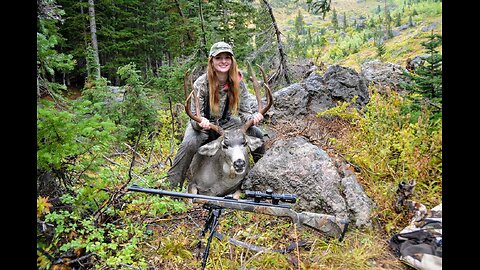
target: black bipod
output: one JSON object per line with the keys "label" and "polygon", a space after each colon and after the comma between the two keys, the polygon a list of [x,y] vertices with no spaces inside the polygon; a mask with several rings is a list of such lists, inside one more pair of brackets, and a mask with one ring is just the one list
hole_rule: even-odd
{"label": "black bipod", "polygon": [[201,235],[204,236],[207,231],[211,231],[208,238],[204,253],[203,252],[202,270],[205,269],[206,263],[208,258],[211,241],[214,234],[217,226],[219,222],[219,218],[223,210],[223,208],[217,206],[205,204],[203,206],[204,208],[209,210],[209,214],[208,218],[205,223],[204,229],[202,231]]}

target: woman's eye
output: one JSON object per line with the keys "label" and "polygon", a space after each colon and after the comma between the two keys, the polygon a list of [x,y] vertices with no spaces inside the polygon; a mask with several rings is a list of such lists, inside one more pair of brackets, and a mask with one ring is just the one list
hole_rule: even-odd
{"label": "woman's eye", "polygon": [[227,60],[231,60],[232,59],[231,56],[222,56],[224,57],[220,56],[218,56],[214,57],[215,60],[219,60],[220,61],[224,59]]}

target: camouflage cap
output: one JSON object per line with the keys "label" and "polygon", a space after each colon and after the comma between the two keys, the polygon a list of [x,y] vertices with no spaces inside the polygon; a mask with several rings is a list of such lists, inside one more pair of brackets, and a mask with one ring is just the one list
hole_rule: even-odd
{"label": "camouflage cap", "polygon": [[214,44],[213,44],[210,50],[209,56],[213,56],[214,57],[218,55],[219,53],[226,52],[230,53],[233,57],[233,54],[234,56],[232,48],[228,43],[222,42],[218,42]]}

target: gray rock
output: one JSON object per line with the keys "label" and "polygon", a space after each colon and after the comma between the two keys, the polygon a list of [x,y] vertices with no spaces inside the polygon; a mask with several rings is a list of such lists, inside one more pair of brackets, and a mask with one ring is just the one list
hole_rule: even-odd
{"label": "gray rock", "polygon": [[294,207],[295,211],[305,211],[335,215],[340,218],[348,218],[353,226],[370,226],[369,218],[372,204],[356,181],[355,175],[348,175],[346,179],[341,176],[332,160],[325,151],[307,141],[302,135],[290,139],[277,141],[254,166],[245,179],[242,185],[242,190],[265,190],[270,188],[276,193],[288,193],[298,195],[298,200]]}
{"label": "gray rock", "polygon": [[333,107],[337,106],[339,101],[351,102],[356,96],[356,100],[353,105],[358,109],[362,109],[368,102],[370,97],[368,92],[367,81],[364,77],[352,69],[336,65],[332,65],[326,70],[323,76],[312,72],[307,78],[298,83],[293,84],[277,91],[273,94],[274,104],[270,111],[273,118],[286,120],[293,119],[312,113],[316,113],[321,112]]}

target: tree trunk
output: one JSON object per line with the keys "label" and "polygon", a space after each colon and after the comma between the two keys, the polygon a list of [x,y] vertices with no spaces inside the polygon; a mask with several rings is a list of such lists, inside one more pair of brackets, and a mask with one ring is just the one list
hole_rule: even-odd
{"label": "tree trunk", "polygon": [[272,20],[272,25],[274,26],[277,42],[278,49],[280,58],[280,64],[278,72],[278,76],[280,77],[283,75],[285,79],[287,84],[290,84],[290,81],[288,77],[288,71],[286,59],[287,57],[283,49],[283,44],[280,37],[281,33],[277,25],[276,20],[273,13],[271,5],[265,0],[263,0],[264,4],[266,5]]}
{"label": "tree trunk", "polygon": [[[85,56],[86,66],[87,78],[90,78],[91,76],[91,70],[90,63],[88,55],[86,58]],[[84,41],[85,48],[87,51],[88,54],[88,44],[87,39],[88,41],[86,30],[85,32],[85,27],[83,27]],[[80,11],[83,18],[84,11],[83,8],[83,5],[80,5]],[[79,1],[82,2],[82,0]]]}
{"label": "tree trunk", "polygon": [[[184,22],[187,23],[187,19],[184,15],[179,2],[178,0],[175,0],[175,3],[178,10],[178,12]],[[189,41],[193,41],[194,39],[194,38],[189,30],[188,32],[187,30],[187,36]]]}
{"label": "tree trunk", "polygon": [[101,77],[100,70],[100,66],[99,55],[97,38],[96,33],[95,11],[94,6],[94,0],[88,0],[89,6],[90,29],[91,35],[91,44],[93,49],[94,67],[94,74],[95,78],[93,79],[98,79]]}
{"label": "tree trunk", "polygon": [[206,35],[204,27],[203,9],[202,6],[202,0],[199,0],[199,13],[201,26],[202,34],[202,43],[204,44],[200,45],[203,47],[201,49],[207,58],[208,58],[207,44],[206,39]]}

